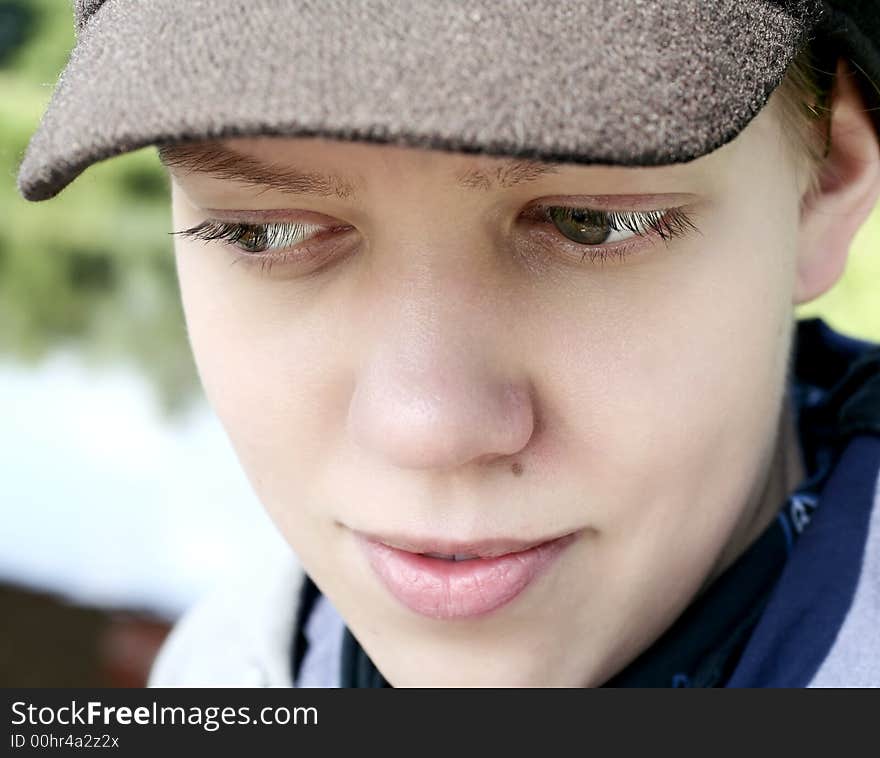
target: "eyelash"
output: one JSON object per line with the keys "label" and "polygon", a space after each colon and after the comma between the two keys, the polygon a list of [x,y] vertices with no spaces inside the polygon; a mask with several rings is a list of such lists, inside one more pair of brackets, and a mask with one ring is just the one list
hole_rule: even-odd
{"label": "eyelash", "polygon": [[[287,222],[256,224],[247,224],[209,219],[192,228],[171,233],[206,242],[217,240],[223,242],[236,250],[237,256],[233,263],[241,261],[248,265],[258,265],[264,270],[269,271],[273,265],[296,259],[305,259],[313,257],[309,245],[303,246],[307,242],[312,242],[324,233],[352,228],[347,226],[328,229],[320,225],[295,222]],[[286,246],[297,245],[296,251],[269,254],[243,251],[235,246],[244,236],[256,232],[264,233],[272,244],[282,243]],[[308,236],[311,231],[314,236]]]}
{"label": "eyelash", "polygon": [[[637,238],[648,239],[658,238],[667,244],[673,239],[698,231],[689,213],[683,208],[646,211],[607,211],[571,206],[545,205],[532,207],[526,215],[553,226],[557,237],[565,244],[583,250],[580,263],[589,255],[591,263],[604,263],[613,258],[620,260],[626,258],[639,243]],[[192,228],[170,233],[192,239],[208,242],[218,240],[235,249],[237,256],[234,262],[242,261],[249,265],[259,265],[261,270],[268,271],[275,265],[297,260],[303,261],[316,257],[309,246],[303,243],[312,242],[327,232],[350,230],[352,226],[342,226],[330,229],[319,225],[296,222],[250,224],[209,219]],[[551,213],[571,221],[576,214],[601,214],[612,231],[632,231],[636,237],[607,244],[590,245],[572,240],[555,227]],[[266,235],[272,245],[296,246],[293,251],[268,253],[245,251],[236,245],[246,236],[255,233]]]}

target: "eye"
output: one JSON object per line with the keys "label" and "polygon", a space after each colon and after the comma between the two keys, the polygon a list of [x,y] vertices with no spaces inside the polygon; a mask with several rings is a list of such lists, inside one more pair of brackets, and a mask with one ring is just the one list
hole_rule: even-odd
{"label": "eye", "polygon": [[690,207],[684,206],[644,211],[624,210],[602,210],[588,207],[549,205],[532,205],[523,216],[534,225],[542,241],[555,247],[564,248],[578,255],[582,264],[588,257],[590,263],[603,264],[612,260],[620,261],[647,251],[647,244],[659,239],[665,242],[677,237],[686,237],[690,232],[700,233],[692,219]]}
{"label": "eye", "polygon": [[647,236],[654,232],[663,238],[668,239],[684,232],[686,227],[682,222],[685,218],[680,209],[644,211],[610,211],[573,207],[554,206],[543,209],[547,217],[562,235],[576,243],[589,246],[602,245],[625,241],[637,236]]}
{"label": "eye", "polygon": [[594,210],[590,208],[571,208],[555,206],[548,209],[547,214],[560,233],[572,241],[585,245],[603,245],[613,242],[619,242],[640,235],[644,235],[663,218],[664,211],[659,211],[637,214]]}

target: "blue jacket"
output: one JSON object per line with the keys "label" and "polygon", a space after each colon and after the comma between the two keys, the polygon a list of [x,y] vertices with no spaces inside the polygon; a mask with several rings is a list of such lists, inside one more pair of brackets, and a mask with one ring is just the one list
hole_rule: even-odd
{"label": "blue jacket", "polygon": [[[762,581],[759,604],[744,605],[754,616],[733,635],[720,626],[720,659],[731,667],[707,679],[714,686],[747,687],[880,687],[880,372],[880,347],[836,333],[818,318],[799,322],[792,379],[799,433],[809,476],[786,501],[773,527],[735,563],[718,590],[687,611],[676,625],[686,627],[684,632],[670,630],[670,650],[688,637],[699,638],[705,624],[714,621],[711,605],[728,608],[740,601],[740,588]],[[177,624],[154,662],[149,686],[340,686],[350,681],[345,672],[346,640],[352,640],[340,615],[323,595],[303,603],[309,581],[293,555],[286,551],[249,566],[234,584],[221,586],[190,610]],[[640,678],[659,657],[664,666],[669,654],[658,655],[666,642],[663,637],[644,654],[649,663],[637,667]],[[662,678],[672,686],[709,686],[695,680],[691,671]],[[687,622],[686,614],[698,611],[699,622]]]}
{"label": "blue jacket", "polygon": [[[839,335],[818,319],[800,322],[796,369],[801,394],[799,426],[802,440],[813,438],[817,456],[815,510],[787,560],[781,576],[728,684],[735,687],[880,686],[880,493],[877,486],[880,467],[880,347]],[[804,510],[795,497],[789,499],[789,507]],[[811,481],[801,489],[811,490]]]}

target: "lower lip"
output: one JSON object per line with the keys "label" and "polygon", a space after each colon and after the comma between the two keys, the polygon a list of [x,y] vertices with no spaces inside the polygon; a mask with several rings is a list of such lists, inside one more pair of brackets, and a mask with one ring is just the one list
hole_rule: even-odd
{"label": "lower lip", "polygon": [[408,608],[422,615],[437,619],[448,619],[472,617],[487,613],[513,600],[540,574],[547,569],[560,554],[577,536],[573,533],[517,553],[512,553],[492,558],[455,561],[431,557],[394,548],[360,535],[356,535],[372,568],[380,580],[395,598]]}

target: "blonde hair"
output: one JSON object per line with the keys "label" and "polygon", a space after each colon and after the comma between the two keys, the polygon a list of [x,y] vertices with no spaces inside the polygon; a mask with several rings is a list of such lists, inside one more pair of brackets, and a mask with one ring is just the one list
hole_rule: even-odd
{"label": "blonde hair", "polygon": [[831,147],[831,96],[835,63],[826,56],[820,61],[812,45],[806,44],[791,62],[782,81],[774,94],[784,133],[796,160],[804,164],[808,173],[807,190],[819,189],[820,169]]}

